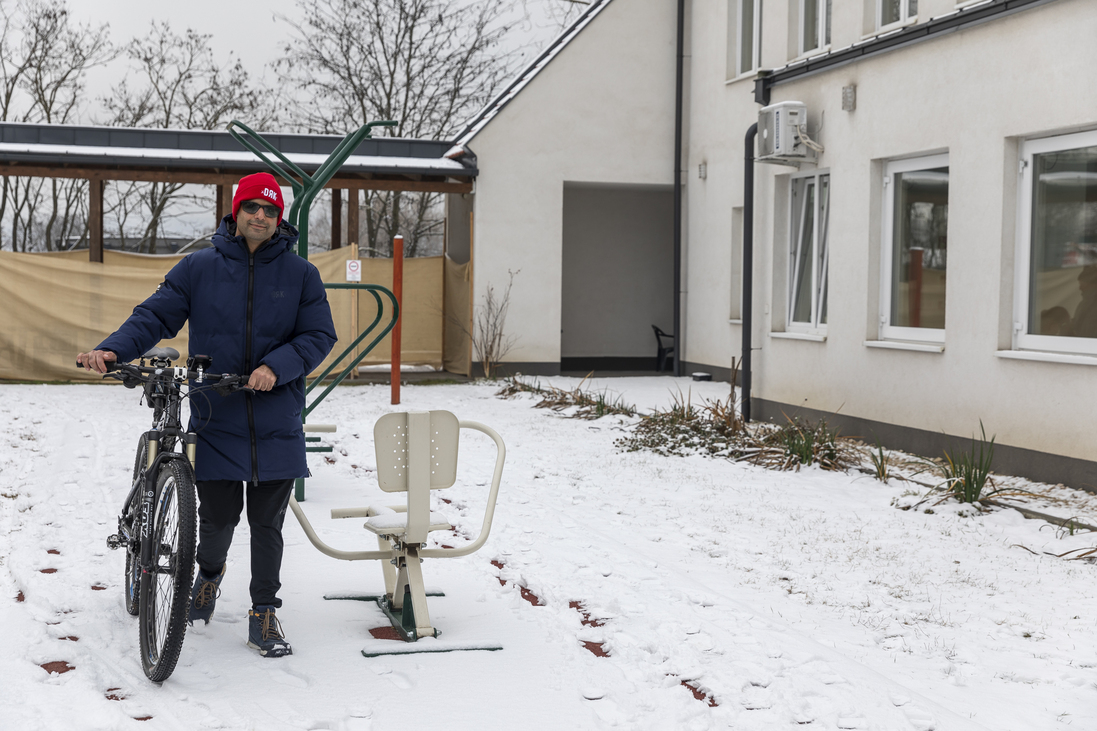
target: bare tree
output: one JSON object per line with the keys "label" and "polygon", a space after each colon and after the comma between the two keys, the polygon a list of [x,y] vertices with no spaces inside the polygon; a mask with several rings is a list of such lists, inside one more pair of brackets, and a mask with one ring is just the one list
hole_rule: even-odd
{"label": "bare tree", "polygon": [[514,278],[518,272],[508,271],[508,282],[501,295],[497,295],[492,284],[488,284],[485,290],[483,305],[477,309],[474,320],[473,331],[470,335],[476,356],[480,362],[486,378],[493,378],[496,369],[517,342],[517,336],[505,334],[505,323],[510,304],[510,296]]}
{"label": "bare tree", "polygon": [[[4,121],[71,123],[82,110],[85,99],[85,81],[88,70],[115,58],[106,26],[73,23],[63,0],[23,0],[13,6],[0,1],[0,117]],[[52,179],[47,184],[40,179],[5,179],[0,186],[0,221],[11,212],[12,249],[35,250],[41,245],[48,250],[63,247],[63,242],[76,231],[86,229],[86,207],[81,202],[86,190],[86,182],[81,180],[63,181]]]}
{"label": "bare tree", "polygon": [[[154,22],[148,33],[132,40],[126,53],[134,69],[134,78],[127,77],[118,84],[111,96],[101,100],[108,114],[108,124],[119,126],[209,130],[221,127],[233,118],[240,117],[261,128],[271,123],[276,109],[275,101],[255,88],[238,58],[233,56],[227,65],[221,65],[215,60],[209,34],[201,34],[189,28],[181,35],[175,33],[167,22]],[[139,235],[137,250],[156,253],[164,222],[187,203],[207,209],[213,193],[188,196],[181,183],[139,183],[113,187],[108,211],[119,227],[119,235],[126,240],[125,227],[131,213],[139,206],[145,214],[145,225]]]}
{"label": "bare tree", "polygon": [[[287,44],[276,68],[306,102],[293,105],[293,122],[302,129],[316,133],[343,134],[368,121],[387,119],[399,121],[395,136],[411,138],[443,138],[454,133],[461,123],[485,104],[512,67],[513,54],[501,46],[509,26],[504,20],[510,6],[503,0],[481,0],[473,4],[456,0],[298,0],[299,18],[285,19],[297,28],[297,37]],[[361,207],[367,250],[387,252],[396,233],[404,236],[408,256],[415,256],[432,238],[440,239],[442,220],[439,194],[367,191]]]}
{"label": "bare tree", "polygon": [[523,10],[527,22],[542,26],[547,25],[550,29],[558,31],[565,29],[590,7],[592,0],[522,0]]}

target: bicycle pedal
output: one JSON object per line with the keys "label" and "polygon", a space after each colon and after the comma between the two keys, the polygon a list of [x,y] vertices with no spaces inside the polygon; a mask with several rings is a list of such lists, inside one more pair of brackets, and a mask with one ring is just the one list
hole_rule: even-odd
{"label": "bicycle pedal", "polygon": [[107,537],[106,542],[109,549],[114,550],[121,548],[124,544],[124,540],[122,536],[118,534],[114,534]]}

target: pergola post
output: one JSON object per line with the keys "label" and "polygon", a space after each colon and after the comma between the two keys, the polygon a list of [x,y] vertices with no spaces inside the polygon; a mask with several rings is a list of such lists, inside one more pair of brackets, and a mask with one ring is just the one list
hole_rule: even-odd
{"label": "pergola post", "polygon": [[102,263],[104,259],[103,244],[103,203],[104,181],[98,178],[91,178],[89,182],[89,213],[88,217],[89,237],[89,261]]}
{"label": "pergola post", "polygon": [[221,219],[222,219],[225,213],[224,208],[224,184],[220,184],[216,185],[215,200],[215,220],[214,224],[215,228],[219,227]]}
{"label": "pergola post", "polygon": [[233,186],[233,182],[229,181],[218,187],[220,204],[219,209],[220,213],[215,228],[220,226],[221,219],[232,212],[232,201],[234,193]]}
{"label": "pergola post", "polygon": [[332,207],[331,214],[331,250],[337,249],[342,246],[341,229],[342,190],[334,187],[331,192],[331,203]]}
{"label": "pergola post", "polygon": [[347,245],[359,244],[358,238],[359,234],[359,192],[357,188],[348,189],[348,197],[347,206],[348,210],[347,221]]}

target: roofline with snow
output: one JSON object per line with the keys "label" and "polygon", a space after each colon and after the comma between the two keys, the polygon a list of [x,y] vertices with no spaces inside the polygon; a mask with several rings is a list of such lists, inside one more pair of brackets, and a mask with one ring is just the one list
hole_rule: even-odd
{"label": "roofline with snow", "polygon": [[570,26],[554,39],[538,57],[524,68],[509,85],[468,122],[456,136],[454,146],[465,146],[485,127],[580,33],[613,0],[592,0],[590,7]]}

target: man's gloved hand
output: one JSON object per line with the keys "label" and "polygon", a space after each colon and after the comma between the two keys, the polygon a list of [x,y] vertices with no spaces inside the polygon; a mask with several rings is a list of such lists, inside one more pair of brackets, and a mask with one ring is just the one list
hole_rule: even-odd
{"label": "man's gloved hand", "polygon": [[277,377],[273,371],[266,365],[261,365],[252,372],[248,384],[249,387],[257,391],[269,391],[277,384]]}

